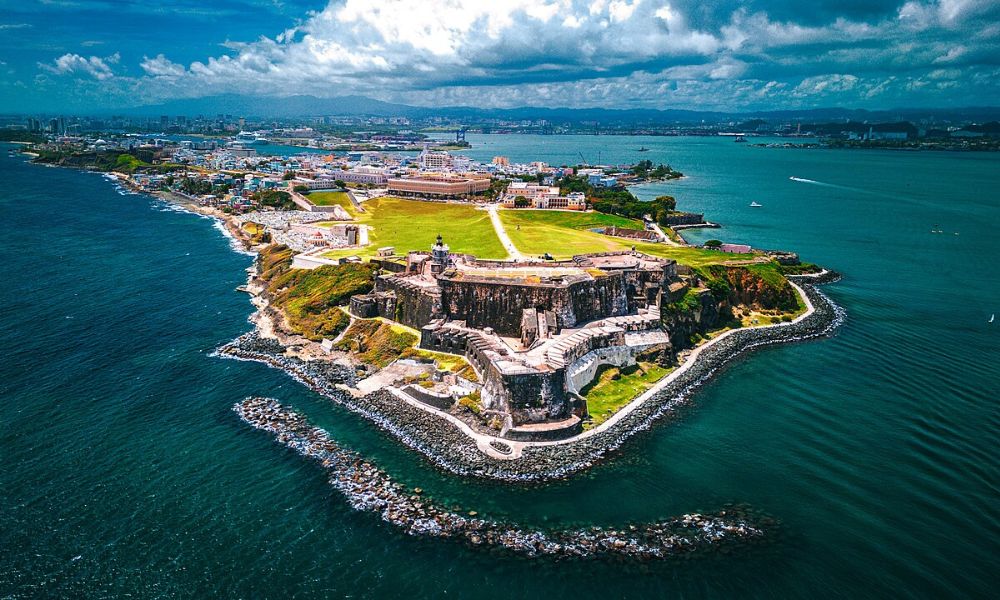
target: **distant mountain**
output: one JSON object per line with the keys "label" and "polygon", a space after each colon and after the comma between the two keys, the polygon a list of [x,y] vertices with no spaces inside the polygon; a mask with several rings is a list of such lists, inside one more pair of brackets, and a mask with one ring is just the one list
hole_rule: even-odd
{"label": "distant mountain", "polygon": [[499,119],[516,121],[545,119],[555,124],[591,122],[606,125],[643,127],[657,125],[732,122],[742,124],[749,120],[818,122],[856,121],[861,122],[913,121],[928,118],[944,121],[990,121],[1000,119],[1000,107],[975,107],[936,109],[920,109],[906,108],[882,110],[831,108],[759,111],[699,111],[672,109],[547,108],[543,107],[524,107],[505,109],[480,108],[464,106],[450,107],[423,107],[385,102],[361,96],[322,98],[306,95],[283,97],[269,97],[234,95],[221,95],[200,98],[172,100],[167,103],[114,110],[116,114],[127,114],[147,116],[182,115],[186,116],[227,114],[236,116],[270,118],[290,118],[314,116],[397,116],[415,118],[438,116],[461,120]]}

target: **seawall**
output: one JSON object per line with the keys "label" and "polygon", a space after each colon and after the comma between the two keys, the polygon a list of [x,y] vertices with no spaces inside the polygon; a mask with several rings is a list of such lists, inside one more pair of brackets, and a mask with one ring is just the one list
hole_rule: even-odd
{"label": "seawall", "polygon": [[512,443],[516,451],[507,456],[485,452],[467,428],[427,409],[415,406],[384,390],[363,396],[351,395],[337,385],[352,382],[353,372],[346,367],[318,361],[308,362],[284,356],[284,347],[275,341],[263,339],[255,332],[250,332],[219,349],[219,355],[262,362],[283,370],[312,389],[371,421],[444,470],[461,475],[508,481],[537,481],[561,478],[585,470],[620,447],[637,433],[648,429],[658,420],[672,415],[689,400],[692,394],[730,361],[746,352],[765,345],[805,340],[829,334],[843,321],[843,312],[813,285],[800,284],[813,307],[812,312],[797,322],[766,327],[735,330],[701,348],[690,364],[648,398],[621,416],[607,422],[603,428],[567,442]]}

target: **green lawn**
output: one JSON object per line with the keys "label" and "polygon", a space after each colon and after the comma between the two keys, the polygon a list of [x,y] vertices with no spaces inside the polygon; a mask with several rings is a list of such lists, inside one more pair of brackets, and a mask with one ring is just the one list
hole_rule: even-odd
{"label": "green lawn", "polygon": [[346,192],[338,191],[324,191],[322,192],[313,192],[305,196],[309,202],[317,206],[329,206],[338,205],[344,208],[351,214],[353,214],[354,207]]}
{"label": "green lawn", "polygon": [[371,243],[367,248],[348,250],[333,250],[323,255],[332,258],[356,255],[363,257],[373,256],[379,247],[394,246],[398,255],[413,250],[429,251],[439,233],[454,253],[470,253],[483,258],[506,258],[506,252],[496,235],[486,211],[475,209],[472,205],[414,201],[390,197],[382,197],[364,203],[365,212],[354,214],[357,222],[371,226],[369,237]]}
{"label": "green lawn", "polygon": [[521,252],[530,256],[539,256],[547,252],[557,259],[569,258],[577,254],[626,250],[635,246],[636,250],[650,255],[674,259],[679,263],[696,267],[738,259],[747,259],[747,255],[739,255],[688,247],[680,247],[659,243],[634,242],[593,232],[588,229],[611,225],[642,230],[643,224],[639,221],[595,212],[577,213],[566,211],[522,210],[501,210],[499,214],[509,237]]}
{"label": "green lawn", "polygon": [[594,380],[583,389],[581,395],[586,398],[591,427],[596,426],[607,420],[614,414],[673,370],[651,363],[640,363],[634,366],[621,369],[611,366],[601,367]]}

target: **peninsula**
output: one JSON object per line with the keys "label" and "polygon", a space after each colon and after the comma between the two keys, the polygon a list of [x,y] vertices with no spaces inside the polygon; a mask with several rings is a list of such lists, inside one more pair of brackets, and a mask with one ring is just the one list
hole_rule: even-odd
{"label": "peninsula", "polygon": [[713,240],[700,247],[687,244],[672,228],[709,225],[700,214],[679,212],[671,195],[641,202],[629,187],[683,176],[673,168],[645,161],[632,165],[578,165],[514,164],[501,156],[486,164],[427,148],[416,157],[316,155],[263,163],[219,149],[197,152],[191,147],[115,155],[106,148],[35,148],[39,161],[110,170],[123,186],[157,194],[223,220],[229,233],[258,257],[244,289],[254,297],[256,329],[219,349],[220,355],[260,361],[284,370],[318,392],[371,420],[441,467],[454,473],[506,480],[537,480],[561,477],[585,468],[658,418],[669,415],[724,362],[755,346],[824,335],[840,321],[836,307],[813,286],[837,275],[800,261],[797,255]]}

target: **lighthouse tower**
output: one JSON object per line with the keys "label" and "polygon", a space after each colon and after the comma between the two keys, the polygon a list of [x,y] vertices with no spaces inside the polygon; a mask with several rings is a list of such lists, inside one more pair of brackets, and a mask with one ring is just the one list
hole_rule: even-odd
{"label": "lighthouse tower", "polygon": [[431,250],[431,272],[435,275],[439,274],[447,268],[449,261],[449,246],[443,242],[442,236],[438,234],[436,241]]}

